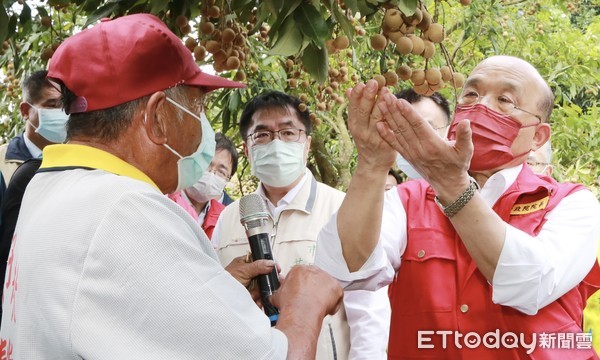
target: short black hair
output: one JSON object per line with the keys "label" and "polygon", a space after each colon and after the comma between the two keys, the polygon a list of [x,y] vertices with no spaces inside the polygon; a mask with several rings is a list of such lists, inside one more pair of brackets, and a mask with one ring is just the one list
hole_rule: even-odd
{"label": "short black hair", "polygon": [[437,104],[446,116],[446,124],[448,125],[450,122],[450,111],[449,104],[446,98],[438,92],[434,92],[431,96],[427,96],[421,95],[417,93],[411,88],[405,89],[394,95],[399,99],[403,99],[412,104],[416,103],[420,101],[425,98],[429,98]]}
{"label": "short black hair", "polygon": [[238,152],[233,142],[222,133],[219,132],[215,134],[216,151],[223,150],[228,151],[231,157],[232,165],[231,173],[230,174],[230,178],[236,172],[238,164],[238,156],[239,158]]}
{"label": "short black hair", "polygon": [[46,87],[52,87],[52,85],[47,79],[48,70],[39,70],[34,72],[23,81],[22,86],[22,95],[24,101],[30,104],[34,104],[41,100],[42,96],[42,90]]}
{"label": "short black hair", "polygon": [[243,141],[245,141],[248,135],[248,131],[251,125],[253,116],[257,111],[268,108],[277,108],[286,109],[290,107],[295,110],[299,120],[302,122],[305,127],[306,135],[309,135],[311,130],[311,123],[308,109],[302,111],[298,108],[302,102],[299,98],[278,91],[270,90],[254,97],[246,105],[239,120],[239,128]]}

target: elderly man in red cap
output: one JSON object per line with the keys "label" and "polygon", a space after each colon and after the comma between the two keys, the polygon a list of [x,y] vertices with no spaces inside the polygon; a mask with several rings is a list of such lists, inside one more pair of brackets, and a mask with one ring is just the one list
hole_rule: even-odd
{"label": "elderly man in red cap", "polygon": [[237,279],[225,271],[197,222],[164,195],[193,185],[207,169],[215,150],[214,133],[203,112],[204,93],[222,87],[242,87],[238,83],[201,72],[184,44],[157,18],[145,13],[103,22],[66,40],[53,56],[48,76],[61,89],[66,112],[70,114],[67,144],[46,147],[42,166],[27,188],[11,249],[5,284],[0,347],[3,354],[19,359],[242,359],[309,358],[314,355],[316,341],[324,315],[335,311],[343,291],[332,278],[314,267],[298,267],[290,273],[271,302],[280,309],[279,322],[274,329],[245,287],[252,277],[272,271],[274,264],[265,260],[253,263],[237,272]]}

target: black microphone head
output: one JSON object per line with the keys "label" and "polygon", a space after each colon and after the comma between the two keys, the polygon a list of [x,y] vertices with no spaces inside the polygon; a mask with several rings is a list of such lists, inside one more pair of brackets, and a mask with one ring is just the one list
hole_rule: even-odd
{"label": "black microphone head", "polygon": [[260,195],[255,193],[253,193],[245,196],[240,199],[239,208],[240,216],[240,220],[242,224],[244,224],[252,220],[260,218],[268,218],[268,213],[264,201]]}

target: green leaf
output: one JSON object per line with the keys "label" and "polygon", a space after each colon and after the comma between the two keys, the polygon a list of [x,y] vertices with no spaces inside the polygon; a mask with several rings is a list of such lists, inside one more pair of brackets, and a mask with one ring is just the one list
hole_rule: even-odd
{"label": "green leaf", "polygon": [[357,0],[345,0],[344,2],[347,8],[351,10],[354,14],[355,13],[359,11],[358,4]]}
{"label": "green leaf", "polygon": [[8,35],[9,19],[5,9],[3,5],[0,11],[0,42],[2,42],[6,39]]}
{"label": "green leaf", "polygon": [[294,18],[297,24],[303,24],[300,28],[303,34],[309,38],[317,41],[322,42],[328,38],[329,32],[327,25],[320,12],[313,6],[307,3],[303,3],[294,13]]}
{"label": "green leaf", "polygon": [[37,11],[40,16],[41,17],[45,16],[49,16],[48,12],[47,12],[46,8],[40,6],[36,8]]}
{"label": "green leaf", "polygon": [[23,6],[21,13],[19,17],[19,22],[22,24],[24,24],[30,21],[31,21],[31,9],[24,1]]}
{"label": "green leaf", "polygon": [[106,17],[111,17],[112,14],[118,9],[119,5],[118,3],[108,3],[100,8],[94,12],[88,17],[84,26],[85,27],[90,26],[88,25],[94,24],[99,20]]}
{"label": "green leaf", "polygon": [[303,37],[301,32],[292,17],[288,17],[288,19],[283,24],[276,42],[268,53],[268,54],[272,55],[276,55],[289,56],[294,55],[298,53],[302,44]]}
{"label": "green leaf", "polygon": [[18,18],[16,14],[13,14],[10,18],[8,24],[8,32],[7,37],[9,37],[9,38],[16,33]]}
{"label": "green leaf", "polygon": [[151,8],[150,12],[153,14],[156,14],[167,9],[169,4],[169,2],[168,1],[160,0],[151,0]]}
{"label": "green leaf", "polygon": [[327,80],[328,74],[328,56],[327,51],[324,47],[321,49],[313,43],[310,43],[303,52],[301,58],[304,66],[310,75],[317,81],[322,84]]}
{"label": "green leaf", "polygon": [[90,12],[98,8],[101,2],[101,0],[86,0],[84,4],[82,6],[82,10],[84,10],[86,12]]}
{"label": "green leaf", "polygon": [[414,14],[418,3],[418,0],[400,0],[399,5],[398,3],[399,8],[406,16],[410,16]]}
{"label": "green leaf", "polygon": [[354,26],[352,25],[346,16],[341,12],[340,12],[338,7],[335,7],[332,12],[333,16],[337,21],[340,25],[345,34],[347,35],[351,42],[354,36],[355,32]]}
{"label": "green leaf", "polygon": [[362,16],[368,16],[378,11],[378,6],[371,3],[366,0],[357,0],[357,6],[358,10]]}
{"label": "green leaf", "polygon": [[269,31],[270,36],[274,36],[278,33],[281,26],[287,19],[296,9],[302,2],[302,0],[296,0],[290,1],[285,2],[279,13],[273,13],[276,18],[275,22],[271,25],[271,29]]}
{"label": "green leaf", "polygon": [[232,10],[236,10],[247,6],[250,4],[252,4],[256,1],[252,0],[233,0],[231,4],[231,8]]}

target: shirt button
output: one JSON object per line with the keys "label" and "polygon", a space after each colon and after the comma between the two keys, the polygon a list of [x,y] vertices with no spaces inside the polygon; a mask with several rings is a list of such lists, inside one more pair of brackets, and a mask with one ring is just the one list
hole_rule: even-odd
{"label": "shirt button", "polygon": [[469,306],[466,304],[462,304],[460,307],[460,311],[463,313],[467,313],[469,309]]}
{"label": "shirt button", "polygon": [[417,257],[419,258],[423,258],[425,255],[425,250],[421,250],[417,253]]}

